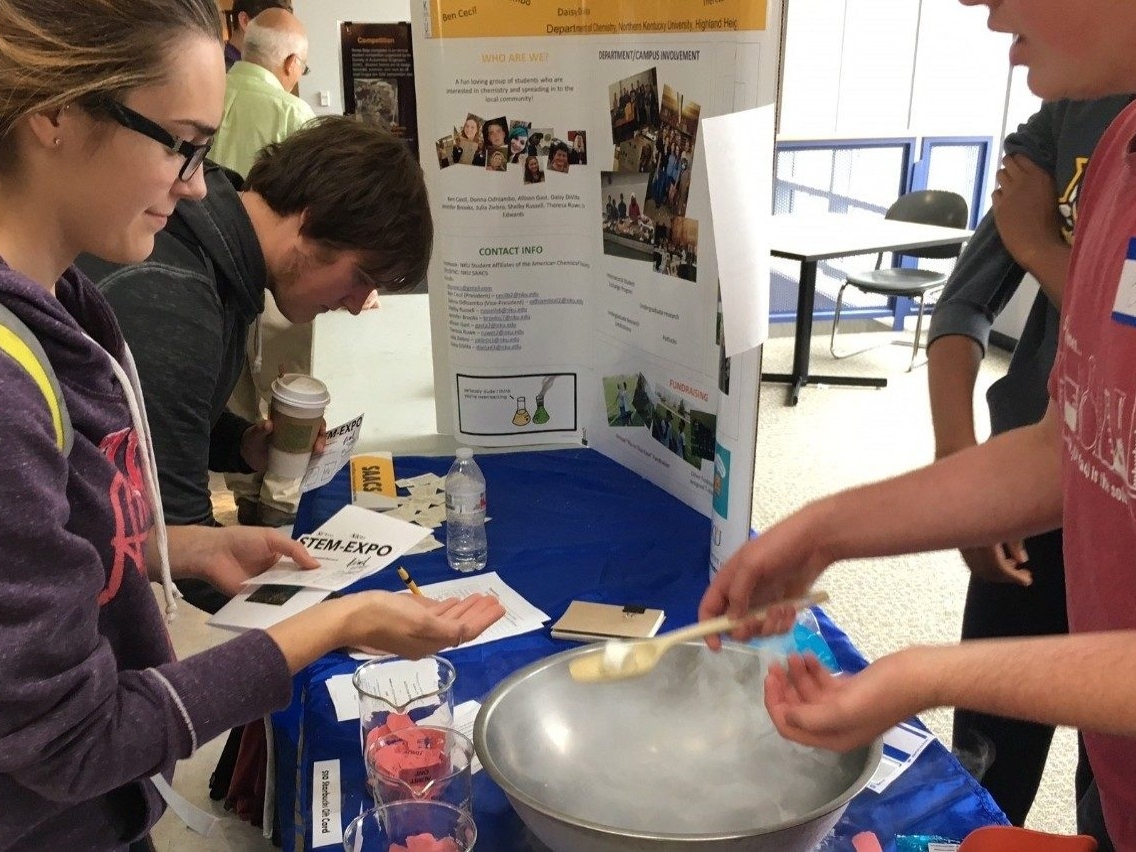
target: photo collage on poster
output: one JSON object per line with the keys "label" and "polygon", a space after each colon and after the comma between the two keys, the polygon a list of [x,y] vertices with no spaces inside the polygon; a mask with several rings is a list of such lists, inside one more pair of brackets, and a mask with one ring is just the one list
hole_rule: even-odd
{"label": "photo collage on poster", "polygon": [[470,166],[492,172],[520,172],[519,180],[525,184],[545,183],[548,172],[567,174],[572,167],[587,165],[587,135],[585,130],[568,130],[561,138],[550,127],[533,127],[532,121],[513,119],[501,116],[486,119],[469,112],[460,125],[454,125],[452,133],[435,141],[439,168],[444,169],[454,165]]}
{"label": "photo collage on poster", "polygon": [[696,469],[700,469],[703,461],[713,461],[716,438],[717,418],[716,413],[689,407],[681,395],[670,391],[663,383],[652,383],[643,373],[615,374],[602,377],[602,386],[607,424],[614,428],[645,428],[653,439],[665,449]]}
{"label": "photo collage on poster", "polygon": [[701,106],[664,84],[660,95],[656,69],[652,68],[609,85],[609,108],[614,149],[612,172],[601,172],[602,223],[605,254],[649,262],[658,273],[693,282],[697,277],[698,221],[685,217]]}

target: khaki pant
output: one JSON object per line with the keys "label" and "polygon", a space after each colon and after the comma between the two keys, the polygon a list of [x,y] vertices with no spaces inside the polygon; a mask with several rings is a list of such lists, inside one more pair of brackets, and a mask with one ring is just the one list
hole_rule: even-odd
{"label": "khaki pant", "polygon": [[[266,418],[269,413],[272,382],[282,373],[299,373],[310,374],[312,361],[313,323],[292,324],[281,314],[271,293],[266,290],[264,311],[260,317],[261,369],[254,375],[250,355],[227,405],[232,412],[255,422]],[[259,474],[231,474],[225,474],[225,480],[236,500],[248,500],[289,515],[295,514],[300,498],[300,479],[287,479]],[[249,331],[248,352],[256,354],[256,326]]]}

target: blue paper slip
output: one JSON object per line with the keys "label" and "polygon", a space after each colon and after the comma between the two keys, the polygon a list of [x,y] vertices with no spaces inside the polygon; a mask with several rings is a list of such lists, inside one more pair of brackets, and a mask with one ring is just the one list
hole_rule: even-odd
{"label": "blue paper slip", "polygon": [[883,753],[879,767],[867,787],[877,793],[881,793],[914,762],[927,745],[935,739],[934,735],[907,722],[903,722],[888,731],[884,736]]}

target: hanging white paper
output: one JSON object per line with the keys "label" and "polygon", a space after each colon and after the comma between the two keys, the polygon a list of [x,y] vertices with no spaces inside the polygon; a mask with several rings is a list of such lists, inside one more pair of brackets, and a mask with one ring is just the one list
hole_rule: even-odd
{"label": "hanging white paper", "polygon": [[769,105],[702,120],[705,145],[711,209],[715,224],[715,244],[722,303],[726,356],[734,356],[760,345],[768,337],[770,248],[768,224],[772,214],[767,202],[772,196],[772,186],[775,106]]}

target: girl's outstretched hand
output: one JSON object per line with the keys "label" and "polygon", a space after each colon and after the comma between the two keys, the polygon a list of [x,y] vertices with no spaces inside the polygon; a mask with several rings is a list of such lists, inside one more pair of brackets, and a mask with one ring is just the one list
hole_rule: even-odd
{"label": "girl's outstretched hand", "polygon": [[490,595],[475,594],[459,599],[433,600],[425,596],[377,591],[370,591],[348,596],[360,609],[351,618],[350,631],[354,634],[350,646],[377,649],[412,659],[423,657],[448,647],[456,647],[475,638],[504,615],[505,609],[498,599]]}

